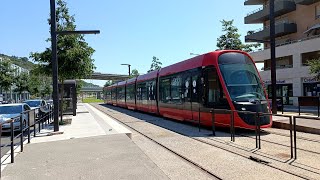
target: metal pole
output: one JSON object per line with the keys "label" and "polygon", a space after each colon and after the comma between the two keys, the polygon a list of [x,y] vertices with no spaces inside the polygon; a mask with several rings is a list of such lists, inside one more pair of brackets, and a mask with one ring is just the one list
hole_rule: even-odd
{"label": "metal pole", "polygon": [[296,117],[293,117],[293,124],[294,138],[294,150],[295,154],[294,152],[295,156],[294,154],[295,158],[293,159],[297,159],[297,151],[296,136]]}
{"label": "metal pole", "polygon": [[59,114],[59,101],[58,96],[59,98],[58,85],[58,68],[57,49],[57,43],[56,24],[56,11],[55,4],[56,6],[55,0],[50,0],[51,20],[51,32],[52,52],[52,57],[51,62],[52,60],[52,70],[53,90],[53,94],[54,114],[54,132],[59,131],[59,120],[58,122]]}
{"label": "metal pole", "polygon": [[131,65],[128,65],[129,73],[129,78],[131,74],[131,73],[130,69]]}
{"label": "metal pole", "polygon": [[10,139],[11,143],[10,142],[11,148],[11,163],[14,163],[14,131],[13,124],[13,120],[11,120],[10,125],[11,131],[11,135]]}
{"label": "metal pole", "polygon": [[198,113],[198,123],[199,133],[201,131],[200,128],[201,128],[200,117],[200,104],[199,102]]}
{"label": "metal pole", "polygon": [[275,35],[275,25],[274,6],[274,0],[269,0],[270,14],[270,43],[271,61],[271,77],[272,95],[272,112],[273,114],[277,114],[277,107],[276,82],[276,58]]}
{"label": "metal pole", "polygon": [[291,160],[293,157],[293,145],[292,130],[292,117],[293,116],[289,117],[290,127],[290,146],[291,152],[290,150],[291,154]]}
{"label": "metal pole", "polygon": [[215,132],[215,124],[214,126],[215,120],[215,109],[210,110],[212,111],[212,135],[215,136],[216,135]]}
{"label": "metal pole", "polygon": [[30,133],[30,111],[28,111],[28,142],[29,144],[31,139],[30,135],[31,131]]}
{"label": "metal pole", "polygon": [[20,138],[20,151],[23,152],[23,145],[24,136],[23,132],[24,134],[23,120],[23,114],[20,114],[20,133],[21,131]]}

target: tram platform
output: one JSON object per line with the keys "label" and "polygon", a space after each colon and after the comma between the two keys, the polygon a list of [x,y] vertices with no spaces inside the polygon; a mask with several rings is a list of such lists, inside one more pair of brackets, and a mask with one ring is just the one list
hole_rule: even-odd
{"label": "tram platform", "polygon": [[131,139],[131,132],[127,129],[109,117],[103,114],[89,105],[79,103],[77,111],[77,116],[73,117],[71,125],[60,126],[60,132],[52,136],[52,127],[48,127],[44,129],[35,137],[33,137],[30,144],[25,145],[24,151],[16,154],[14,163],[2,162],[2,166],[3,170],[1,179],[21,179],[25,180],[42,179],[134,179],[168,179],[168,177],[155,165]]}
{"label": "tram platform", "polygon": [[[311,114],[301,113],[301,117],[302,116],[314,117],[314,119],[298,118],[296,120],[296,130],[300,132],[310,133],[315,134],[320,134],[320,122],[319,118],[313,114]],[[282,129],[290,129],[290,123],[289,118],[285,117],[273,116],[273,123],[272,127]],[[284,115],[297,116],[298,116],[298,113],[292,112],[284,112]],[[281,111],[280,113],[277,114],[281,114]]]}

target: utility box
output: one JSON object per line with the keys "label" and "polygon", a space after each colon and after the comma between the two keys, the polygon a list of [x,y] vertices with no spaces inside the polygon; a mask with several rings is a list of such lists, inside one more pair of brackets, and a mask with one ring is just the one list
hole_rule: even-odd
{"label": "utility box", "polygon": [[[63,83],[59,82],[59,97],[60,103],[63,102],[63,114],[71,115],[76,116],[77,103],[76,84],[76,80],[65,80]],[[63,92],[63,101],[61,101],[61,93]],[[63,87],[63,91],[62,90]],[[60,106],[61,108],[61,105]]]}

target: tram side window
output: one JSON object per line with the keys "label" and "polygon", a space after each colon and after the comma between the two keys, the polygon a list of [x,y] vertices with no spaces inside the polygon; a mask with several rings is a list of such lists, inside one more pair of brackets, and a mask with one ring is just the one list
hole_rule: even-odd
{"label": "tram side window", "polygon": [[160,96],[160,101],[164,103],[167,103],[171,101],[170,86],[170,78],[163,78],[165,79],[160,79],[160,92],[159,90]]}
{"label": "tram side window", "polygon": [[115,100],[116,100],[116,96],[117,98],[116,93],[116,88],[112,88],[111,93],[112,91],[112,99]]}
{"label": "tram side window", "polygon": [[218,76],[215,68],[213,67],[209,67],[204,70],[205,85],[205,90],[204,94],[205,100],[205,106],[210,107],[220,108],[224,108],[229,109],[229,105],[222,87]]}
{"label": "tram side window", "polygon": [[118,92],[118,100],[124,101],[125,95],[125,88],[123,87],[119,87]]}
{"label": "tram side window", "polygon": [[138,85],[137,83],[137,95],[136,93],[137,97],[137,100],[142,100],[142,95],[143,83],[139,83]]}
{"label": "tram side window", "polygon": [[171,93],[172,101],[178,103],[176,102],[181,102],[182,88],[181,90],[182,79],[180,75],[178,75],[171,78]]}
{"label": "tram side window", "polygon": [[110,89],[106,89],[106,98],[107,100],[111,100],[111,90]]}
{"label": "tram side window", "polygon": [[141,87],[141,94],[142,98],[140,99],[144,100],[148,100],[148,83],[147,82],[141,83],[140,89]]}
{"label": "tram side window", "polygon": [[126,99],[129,100],[134,100],[134,84],[129,85],[127,86]]}
{"label": "tram side window", "polygon": [[149,100],[156,100],[156,81],[154,80],[150,81],[148,83],[148,94]]}

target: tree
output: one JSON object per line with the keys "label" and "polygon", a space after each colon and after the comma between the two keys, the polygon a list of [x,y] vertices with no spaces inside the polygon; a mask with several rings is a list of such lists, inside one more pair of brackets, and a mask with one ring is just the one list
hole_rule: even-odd
{"label": "tree", "polygon": [[14,82],[14,73],[15,69],[13,69],[11,65],[12,65],[9,61],[3,60],[1,61],[0,62],[0,81],[1,93],[2,95],[4,89],[4,91],[8,91],[13,84]]}
{"label": "tree", "polygon": [[[16,89],[15,87],[14,91],[19,93],[19,96],[21,96],[21,94],[25,91],[29,91],[29,84],[30,78],[28,73],[24,72],[21,73],[17,76],[15,78],[15,83]],[[23,96],[22,98],[24,98]]]}
{"label": "tree", "polygon": [[150,69],[149,71],[148,69],[148,73],[155,70],[161,69],[161,66],[162,64],[157,57],[153,56],[153,58]]}
{"label": "tree", "polygon": [[47,79],[42,86],[41,92],[41,96],[43,97],[50,96],[52,93],[51,81],[48,79]]}
{"label": "tree", "polygon": [[107,80],[104,86],[105,87],[111,86],[113,83],[113,81],[112,80],[108,80],[108,82]]}
{"label": "tree", "polygon": [[318,81],[319,79],[320,81],[320,59],[311,59],[313,60],[308,60],[308,65],[310,66],[310,70],[309,68],[310,73],[315,74]]}
{"label": "tree", "polygon": [[30,93],[32,95],[36,97],[39,97],[40,95],[41,88],[41,84],[40,75],[35,74],[31,73],[29,82],[28,83],[28,88],[29,86],[28,90]]}
{"label": "tree", "polygon": [[[60,95],[63,101],[64,87],[63,82],[67,79],[82,79],[90,76],[95,68],[92,57],[94,49],[89,46],[87,42],[85,42],[84,36],[80,34],[74,34],[70,35],[61,35],[57,37],[57,46],[58,68],[58,79],[62,83]],[[63,0],[58,0],[57,3],[56,15],[57,27],[57,31],[74,31],[76,28],[74,15],[69,15],[69,10],[65,1]],[[46,74],[50,76],[52,72],[51,55],[51,47],[40,53],[31,53],[31,57],[34,61],[38,62],[38,71]],[[50,17],[48,20],[50,26]],[[47,41],[51,41],[50,37]],[[61,102],[61,107],[64,102]],[[62,111],[62,107],[60,108]]]}
{"label": "tree", "polygon": [[136,77],[139,76],[139,73],[137,69],[133,69],[131,72],[130,78]]}
{"label": "tree", "polygon": [[234,20],[229,21],[225,20],[220,21],[222,24],[222,31],[226,34],[221,35],[218,39],[217,37],[217,47],[221,50],[231,49],[232,50],[242,50],[248,52],[249,52],[253,51],[253,48],[256,48],[260,46],[261,45],[257,43],[253,44],[243,44],[240,39],[240,35],[241,36],[238,32],[238,28],[233,25]]}

